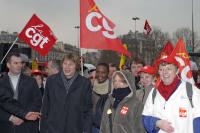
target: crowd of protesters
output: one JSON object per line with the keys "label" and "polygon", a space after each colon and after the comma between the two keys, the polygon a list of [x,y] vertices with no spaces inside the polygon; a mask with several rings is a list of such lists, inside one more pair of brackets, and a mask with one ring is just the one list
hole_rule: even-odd
{"label": "crowd of protesters", "polygon": [[[31,69],[28,64],[29,60],[24,54],[15,53],[10,53],[7,57],[6,64],[8,71],[3,73],[0,79],[0,132],[5,133],[96,133],[198,133],[200,130],[200,88],[200,71],[196,69],[192,71],[195,84],[193,85],[181,79],[177,61],[173,57],[169,56],[160,58],[156,66],[145,65],[144,61],[139,58],[132,59],[130,66],[126,66],[126,70],[119,70],[118,65],[113,63],[107,63],[103,62],[99,63],[93,68],[85,68],[86,75],[81,75],[80,57],[75,54],[66,54],[60,63],[54,60],[49,60],[45,65],[43,69]],[[188,92],[188,88],[192,90]]]}

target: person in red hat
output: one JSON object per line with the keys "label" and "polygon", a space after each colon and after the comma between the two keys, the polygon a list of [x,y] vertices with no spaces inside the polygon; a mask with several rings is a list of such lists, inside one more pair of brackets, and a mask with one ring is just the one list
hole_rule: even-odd
{"label": "person in red hat", "polygon": [[158,65],[158,73],[160,77],[161,81],[156,88],[154,87],[150,93],[145,104],[142,116],[143,123],[145,128],[148,133],[199,133],[200,129],[200,90],[195,86],[180,79],[178,66],[179,65],[175,58],[171,56],[165,56],[160,59]]}
{"label": "person in red hat", "polygon": [[141,102],[145,103],[149,93],[153,87],[155,77],[154,79],[154,77],[156,72],[154,67],[150,66],[146,66],[142,67],[139,71],[138,74],[140,77],[140,79],[139,84],[141,89],[137,90],[136,93],[136,94],[138,98]]}
{"label": "person in red hat", "polygon": [[42,71],[41,71],[37,69],[33,70],[32,70],[31,74],[34,79],[35,77],[35,79],[40,90],[43,97],[44,91],[43,79],[43,75]]}

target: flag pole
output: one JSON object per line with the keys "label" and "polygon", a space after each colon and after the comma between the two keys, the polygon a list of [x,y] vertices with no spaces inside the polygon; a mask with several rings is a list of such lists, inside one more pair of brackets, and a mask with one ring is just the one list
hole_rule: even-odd
{"label": "flag pole", "polygon": [[8,54],[12,48],[15,44],[18,39],[18,37],[17,37],[14,42],[13,42],[11,46],[3,58],[0,63],[2,64]]}
{"label": "flag pole", "polygon": [[81,21],[80,23],[81,19],[81,0],[79,0],[79,8],[80,6],[79,11],[79,17],[80,15],[79,20],[79,26],[78,39],[78,46],[79,50],[80,54],[79,52],[81,59],[81,75],[84,76],[83,71],[83,56],[82,58],[83,55],[82,50],[80,46],[81,40],[80,42],[81,36],[80,37],[81,25]]}

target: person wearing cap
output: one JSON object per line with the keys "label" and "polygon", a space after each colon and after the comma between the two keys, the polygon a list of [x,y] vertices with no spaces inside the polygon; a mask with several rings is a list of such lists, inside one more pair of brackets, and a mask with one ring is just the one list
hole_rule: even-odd
{"label": "person wearing cap", "polygon": [[142,115],[143,123],[148,133],[199,133],[200,129],[200,90],[195,86],[190,84],[193,94],[190,100],[187,91],[186,82],[181,80],[179,76],[178,63],[174,57],[169,56],[165,56],[160,59],[158,65],[158,73],[161,80],[157,87],[152,89],[152,91],[150,92],[146,102],[144,108]]}
{"label": "person wearing cap", "polygon": [[140,88],[142,89],[137,90],[136,93],[137,96],[140,101],[144,104],[145,104],[147,98],[149,93],[153,87],[154,81],[155,77],[154,79],[155,73],[155,68],[151,66],[145,66],[143,67],[142,67],[138,73],[140,77],[140,82],[139,80]]}

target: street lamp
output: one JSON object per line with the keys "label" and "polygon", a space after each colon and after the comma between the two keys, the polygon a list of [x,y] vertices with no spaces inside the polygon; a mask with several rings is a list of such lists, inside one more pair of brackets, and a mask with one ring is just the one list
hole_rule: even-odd
{"label": "street lamp", "polygon": [[138,17],[134,17],[131,19],[135,21],[135,40],[136,38],[136,31],[137,33],[136,28],[136,21],[140,19]]}
{"label": "street lamp", "polygon": [[80,25],[79,27],[78,25],[73,28],[77,29],[77,48],[79,49],[80,48],[79,43],[79,33]]}
{"label": "street lamp", "polygon": [[[135,21],[135,37],[136,45],[136,49],[135,53],[136,51],[136,56],[138,56],[138,48],[136,35],[137,30],[136,29],[136,21],[140,19],[138,17],[134,17],[131,19]],[[140,50],[140,45],[139,48]]]}
{"label": "street lamp", "polygon": [[192,1],[192,51],[194,54],[194,31],[193,18],[193,0]]}

